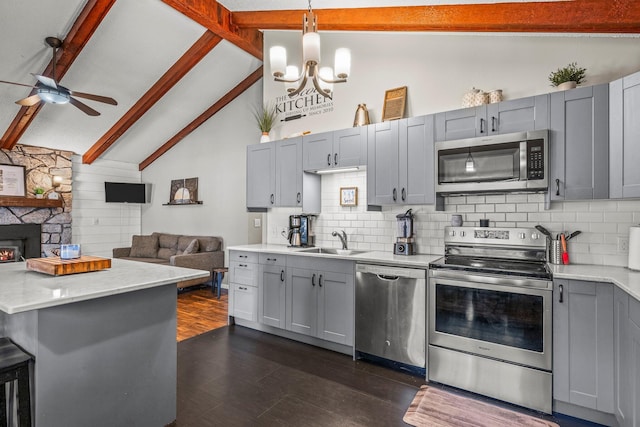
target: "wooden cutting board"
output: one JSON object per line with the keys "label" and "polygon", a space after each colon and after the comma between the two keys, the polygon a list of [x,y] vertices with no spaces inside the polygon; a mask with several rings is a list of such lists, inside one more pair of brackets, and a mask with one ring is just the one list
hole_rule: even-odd
{"label": "wooden cutting board", "polygon": [[111,259],[84,255],[76,259],[60,259],[59,257],[37,258],[30,258],[26,260],[26,265],[27,269],[55,276],[97,271],[109,268],[111,267]]}

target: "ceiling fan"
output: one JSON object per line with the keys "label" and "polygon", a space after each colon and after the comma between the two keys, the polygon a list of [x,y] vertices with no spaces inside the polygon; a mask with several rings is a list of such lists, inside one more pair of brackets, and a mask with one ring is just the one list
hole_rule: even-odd
{"label": "ceiling fan", "polygon": [[87,105],[74,98],[73,96],[113,105],[117,105],[117,101],[113,98],[92,94],[74,91],[60,85],[56,80],[55,66],[57,49],[61,47],[62,41],[55,37],[48,37],[44,40],[53,50],[53,77],[48,77],[31,73],[38,81],[36,86],[0,80],[0,83],[4,83],[34,88],[36,93],[20,100],[16,101],[16,104],[29,107],[41,101],[52,104],[65,104],[70,103],[88,115],[93,116],[99,116],[100,113]]}

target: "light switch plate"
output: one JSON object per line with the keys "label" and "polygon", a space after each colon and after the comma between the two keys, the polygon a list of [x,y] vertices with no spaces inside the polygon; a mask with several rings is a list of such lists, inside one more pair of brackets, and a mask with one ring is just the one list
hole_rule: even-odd
{"label": "light switch plate", "polygon": [[260,228],[261,226],[261,219],[259,218],[254,218],[254,227],[256,228]]}

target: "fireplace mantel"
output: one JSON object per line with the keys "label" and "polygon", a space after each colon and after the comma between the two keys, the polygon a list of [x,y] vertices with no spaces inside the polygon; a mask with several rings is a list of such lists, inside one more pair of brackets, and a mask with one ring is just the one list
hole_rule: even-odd
{"label": "fireplace mantel", "polygon": [[25,207],[48,208],[60,208],[63,206],[62,199],[40,199],[23,197],[11,196],[0,196],[0,207]]}

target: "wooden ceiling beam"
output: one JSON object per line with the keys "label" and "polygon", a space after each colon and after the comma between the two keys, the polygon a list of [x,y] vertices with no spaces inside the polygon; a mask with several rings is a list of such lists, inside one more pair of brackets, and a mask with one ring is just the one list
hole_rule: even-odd
{"label": "wooden ceiling beam", "polygon": [[[562,33],[640,33],[640,0],[575,0],[569,1],[524,3],[520,2],[508,3],[420,6],[335,9],[318,9],[314,10],[318,17],[319,30],[352,31],[426,31],[461,32],[539,32]],[[267,11],[233,12],[233,23],[241,28],[292,30],[301,29],[301,18],[303,10]]]}
{"label": "wooden ceiling beam", "polygon": [[263,60],[263,42],[262,33],[255,28],[243,29],[234,24],[231,12],[215,0],[161,0],[166,4],[228,41],[249,53],[260,60]]}
{"label": "wooden ceiling beam", "polygon": [[[89,0],[78,16],[64,40],[56,59],[56,79],[61,80],[107,14],[116,0]],[[0,148],[12,150],[45,103],[40,102],[30,107],[21,107],[1,139]],[[47,76],[51,76],[53,68],[53,58],[41,74]]]}
{"label": "wooden ceiling beam", "polygon": [[140,172],[194,131],[201,125],[236,98],[260,79],[263,74],[263,66],[261,66],[250,75],[216,102],[203,113],[195,119],[159,148],[147,158],[138,165]]}
{"label": "wooden ceiling beam", "polygon": [[110,129],[83,155],[83,163],[90,164],[98,158],[112,145],[132,126],[183,77],[223,39],[209,30],[205,32],[181,57]]}

